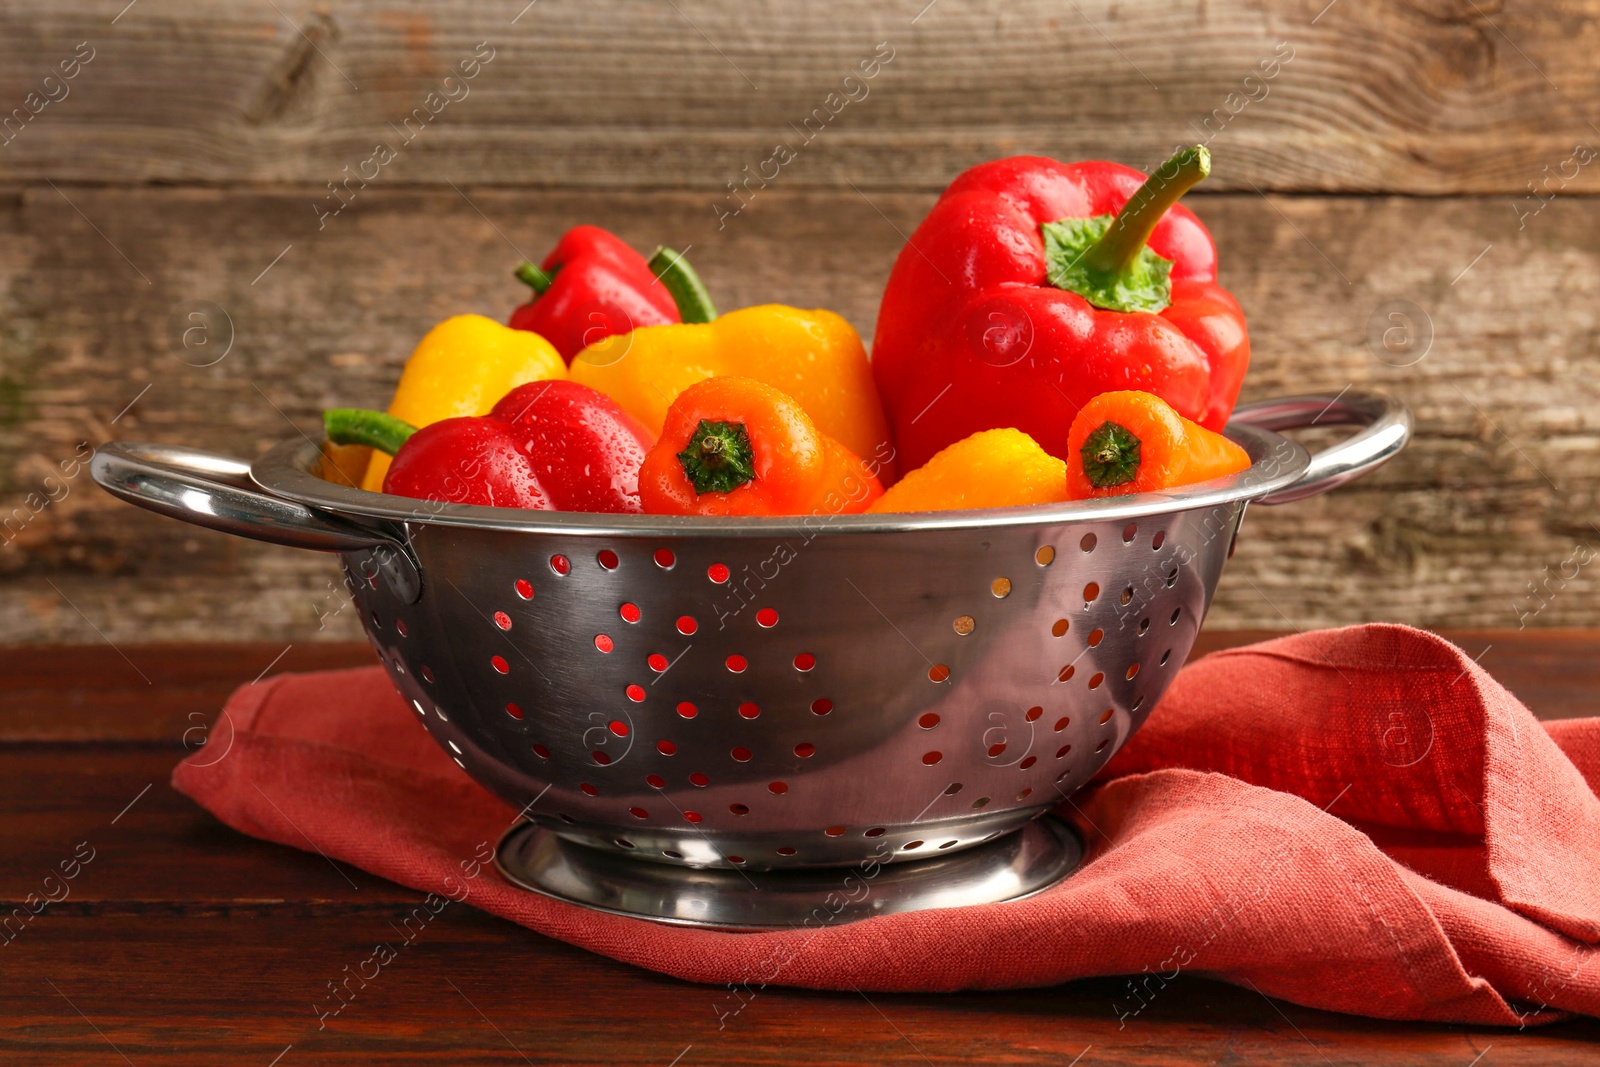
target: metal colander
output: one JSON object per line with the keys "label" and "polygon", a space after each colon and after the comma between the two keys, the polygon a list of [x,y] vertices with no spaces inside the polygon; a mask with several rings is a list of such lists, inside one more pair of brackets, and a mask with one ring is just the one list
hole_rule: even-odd
{"label": "metal colander", "polygon": [[[1406,442],[1409,414],[1389,398],[1347,392],[1338,397],[1302,397],[1240,409],[1228,431],[1255,462],[1240,475],[1169,493],[1035,508],[911,515],[724,520],[549,513],[429,503],[346,488],[317,478],[319,451],[305,441],[283,443],[252,464],[165,446],[114,443],[97,451],[92,470],[99,484],[124,499],[189,521],[273,542],[338,551],[371,644],[418,721],[467,773],[520,810],[527,824],[502,849],[502,866],[520,882],[603,907],[694,922],[673,891],[619,887],[631,871],[643,883],[674,882],[673,867],[702,888],[720,869],[746,872],[731,887],[759,886],[753,872],[801,871],[792,887],[843,867],[923,860],[970,888],[954,857],[1025,826],[1091,779],[1147,716],[1189,654],[1248,502],[1277,503],[1317,493],[1381,464]],[[1033,865],[1035,880],[1057,876],[1076,856],[1066,834],[1045,833],[1044,844],[985,846],[1009,872]],[[1366,427],[1315,458],[1272,430],[1315,423]],[[989,895],[1035,887],[998,881]],[[1040,849],[1068,858],[1040,866]]]}

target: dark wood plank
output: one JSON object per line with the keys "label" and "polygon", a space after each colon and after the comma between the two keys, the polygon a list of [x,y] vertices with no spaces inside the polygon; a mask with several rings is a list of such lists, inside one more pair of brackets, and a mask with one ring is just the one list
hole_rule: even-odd
{"label": "dark wood plank", "polygon": [[1115,978],[1079,981],[1047,989],[918,996],[762,990],[719,1030],[717,1007],[731,996],[724,989],[689,985],[597,957],[460,906],[451,904],[381,971],[320,1029],[318,1012],[336,1005],[327,985],[357,972],[379,942],[398,943],[391,924],[399,908],[338,916],[247,912],[222,916],[46,914],[7,947],[0,979],[0,1050],[27,1064],[131,1063],[265,1065],[282,1053],[281,1063],[620,1064],[767,1064],[1065,1065],[1081,1054],[1081,1064],[1282,1066],[1287,1065],[1401,1063],[1423,1067],[1462,1067],[1491,1045],[1494,1065],[1600,1064],[1600,1023],[1580,1021],[1518,1032],[1372,1021],[1272,1002],[1251,991],[1185,975],[1121,1030],[1112,1005],[1124,984]]}
{"label": "dark wood plank", "polygon": [[[335,9],[305,1],[239,7],[187,0],[141,5],[118,18],[123,0],[15,7],[0,20],[0,101],[21,108],[31,91],[62,95],[42,80],[87,40],[95,56],[65,87],[67,94],[25,123],[0,155],[0,178],[231,183],[340,181],[344,166],[354,172],[381,140],[398,154],[374,182],[698,188],[704,201],[772,156],[775,143],[793,146],[798,158],[779,172],[785,187],[939,188],[964,166],[998,155],[1026,152],[1150,164],[1177,141],[1209,140],[1220,161],[1218,188],[1523,195],[1594,135],[1599,73],[1591,61],[1596,8],[1592,0],[1552,0],[1534,7],[1323,0],[1127,5],[1107,0],[868,5],[835,0],[796,7],[777,0],[472,4],[465,1],[400,8],[380,0],[341,3]],[[444,83],[481,44],[493,58],[467,83]],[[407,142],[399,125],[438,92],[430,108],[438,112]],[[869,81],[845,82],[876,52],[894,57]],[[1572,188],[1595,189],[1593,168],[1579,172]]]}
{"label": "dark wood plank", "polygon": [[[0,519],[12,518],[0,544],[0,643],[273,640],[283,644],[358,637],[329,559],[194,529],[136,511],[96,491],[83,473],[59,479],[83,442],[123,437],[171,440],[250,456],[298,430],[315,433],[324,406],[385,404],[406,354],[431,324],[462,310],[503,316],[523,294],[507,272],[519,249],[535,255],[577,219],[611,226],[639,247],[688,245],[723,307],[771,301],[836,308],[870,336],[882,284],[901,242],[931,202],[927,195],[772,191],[719,233],[703,197],[683,193],[375,191],[319,232],[306,193],[237,194],[191,189],[136,190],[46,186],[15,191],[0,225]],[[1585,308],[1600,275],[1600,199],[1559,198],[1521,232],[1506,200],[1207,196],[1196,204],[1224,248],[1224,276],[1249,311],[1256,350],[1247,396],[1362,387],[1388,389],[1414,405],[1419,437],[1390,469],[1328,497],[1251,513],[1211,617],[1221,627],[1301,628],[1381,618],[1433,626],[1589,626],[1600,622],[1591,571],[1571,562],[1595,545],[1589,518],[1600,489],[1600,387]],[[1394,326],[1386,308],[1404,299],[1434,339],[1424,359],[1389,353],[1371,338]],[[184,349],[181,334],[206,301],[216,305],[207,348]]]}

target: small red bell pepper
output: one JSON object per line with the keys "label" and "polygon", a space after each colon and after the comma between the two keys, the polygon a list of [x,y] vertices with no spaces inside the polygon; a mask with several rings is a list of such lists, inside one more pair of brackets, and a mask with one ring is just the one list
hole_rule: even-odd
{"label": "small red bell pepper", "polygon": [[[681,256],[661,248],[649,262],[614,235],[594,225],[579,225],[566,232],[540,266],[526,261],[514,273],[535,292],[533,298],[513,311],[508,326],[537,333],[551,343],[568,363],[584,348],[607,337],[642,327],[690,321],[708,321],[714,314],[702,286]],[[706,318],[691,317],[702,312],[694,299],[705,299]]]}
{"label": "small red bell pepper", "polygon": [[334,409],[323,415],[328,439],[336,444],[363,444],[394,455],[382,488],[386,493],[442,502],[548,510],[617,513],[639,512],[638,471],[655,437],[604,394],[567,380],[542,380],[521,385],[507,393],[486,416],[450,418],[417,429],[387,414],[357,409]]}
{"label": "small red bell pepper", "polygon": [[1220,431],[1235,404],[1248,362],[1249,344],[1242,309],[1216,282],[1217,251],[1205,227],[1177,199],[1209,172],[1209,155],[1199,146],[1181,151],[1149,178],[1130,168],[1107,162],[1062,163],[1039,157],[1017,157],[981,164],[956,177],[902,250],[891,274],[879,314],[872,359],[903,469],[915,469],[941,449],[978,431],[1011,426],[1028,434],[1054,456],[1069,461],[1068,430],[1077,412],[1098,393],[1137,389],[1160,396],[1183,416]]}

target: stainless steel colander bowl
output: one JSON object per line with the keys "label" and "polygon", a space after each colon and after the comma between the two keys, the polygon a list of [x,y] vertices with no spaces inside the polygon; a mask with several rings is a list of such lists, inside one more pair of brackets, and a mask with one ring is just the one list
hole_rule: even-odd
{"label": "stainless steel colander bowl", "polygon": [[[318,478],[319,450],[305,440],[284,443],[251,464],[174,447],[114,442],[96,452],[93,477],[120,498],[188,521],[268,541],[340,552],[351,598],[378,656],[419,722],[467,773],[520,810],[526,821],[503,843],[501,867],[529,886],[613,910],[727,925],[792,921],[774,902],[795,894],[804,903],[849,869],[925,860],[929,877],[884,879],[920,888],[882,893],[877,910],[1016,895],[1057,877],[1077,859],[1071,835],[1035,824],[1030,837],[992,840],[1027,826],[1087,781],[1142,723],[1188,655],[1249,501],[1274,504],[1318,493],[1382,464],[1405,444],[1410,415],[1393,399],[1350,391],[1241,407],[1228,431],[1255,461],[1246,473],[1170,493],[1036,508],[906,515],[717,520],[551,513],[437,504],[350,489]],[[1314,424],[1364,427],[1315,457],[1273,431]]]}

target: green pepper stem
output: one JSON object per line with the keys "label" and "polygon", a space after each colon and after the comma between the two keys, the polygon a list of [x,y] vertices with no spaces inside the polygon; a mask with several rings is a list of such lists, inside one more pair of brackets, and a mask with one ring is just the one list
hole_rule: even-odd
{"label": "green pepper stem", "polygon": [[700,420],[685,449],[676,455],[697,496],[712,492],[727,493],[753,480],[755,476],[753,453],[745,425],[738,422]]}
{"label": "green pepper stem", "polygon": [[649,268],[670,292],[679,311],[682,323],[707,323],[717,318],[716,309],[703,282],[684,256],[667,247],[658,247],[649,262]]}
{"label": "green pepper stem", "polygon": [[536,296],[541,295],[549,288],[559,267],[547,272],[532,262],[523,262],[514,269],[514,275],[532,289]]}
{"label": "green pepper stem", "polygon": [[417,428],[387,413],[364,409],[344,408],[324,411],[323,418],[326,438],[336,445],[360,445],[369,447],[393,456]]}
{"label": "green pepper stem", "polygon": [[1141,463],[1140,439],[1120,423],[1106,421],[1087,436],[1080,450],[1085,475],[1094,488],[1110,488],[1126,484],[1136,479]]}
{"label": "green pepper stem", "polygon": [[1180,150],[1153,173],[1130,198],[1101,237],[1083,256],[1087,269],[1115,274],[1124,271],[1137,257],[1162,217],[1186,192],[1210,173],[1209,151],[1201,144]]}

